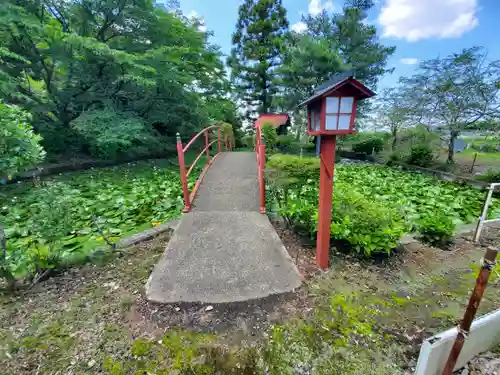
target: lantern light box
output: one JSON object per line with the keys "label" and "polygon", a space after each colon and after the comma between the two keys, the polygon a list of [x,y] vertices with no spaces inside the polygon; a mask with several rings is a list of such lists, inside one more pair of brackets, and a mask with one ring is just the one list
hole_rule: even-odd
{"label": "lantern light box", "polygon": [[376,94],[354,78],[351,71],[335,76],[327,82],[316,89],[314,94],[300,105],[307,105],[308,119],[308,128],[310,136],[325,135],[341,135],[355,133],[354,125],[356,116],[356,109],[358,101],[374,96]]}

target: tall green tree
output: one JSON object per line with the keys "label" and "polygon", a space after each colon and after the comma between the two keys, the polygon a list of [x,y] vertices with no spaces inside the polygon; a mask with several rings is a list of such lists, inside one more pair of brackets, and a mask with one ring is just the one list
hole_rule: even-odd
{"label": "tall green tree", "polygon": [[284,40],[289,25],[286,16],[286,12],[281,0],[246,0],[239,6],[239,14],[235,32],[232,38],[233,48],[227,63],[232,71],[232,81],[235,87],[237,96],[246,106],[249,111],[255,110],[260,113],[269,112],[272,108],[273,95],[277,92],[277,87],[272,84],[276,74],[276,68],[281,65],[284,48]]}
{"label": "tall green tree", "polygon": [[461,132],[467,129],[485,126],[500,115],[500,60],[488,61],[486,51],[480,47],[472,47],[446,57],[433,59],[422,62],[417,73],[410,77],[404,77],[400,79],[401,84],[405,86],[408,97],[408,101],[414,109],[414,114],[419,120],[430,128],[439,130],[448,142],[448,162],[453,162],[455,141]]}
{"label": "tall green tree", "polygon": [[295,109],[299,103],[308,97],[313,94],[315,88],[329,79],[332,73],[336,73],[341,72],[346,69],[341,57],[336,49],[331,49],[329,42],[325,37],[313,37],[306,35],[292,34],[287,41],[287,48],[283,55],[283,63],[277,70],[277,76],[274,82],[280,89],[280,95],[276,97],[276,102],[284,109],[288,111]]}
{"label": "tall green tree", "polygon": [[325,11],[315,16],[309,15],[303,18],[307,26],[306,34],[311,38],[324,40],[328,49],[335,51],[339,55],[343,65],[331,65],[331,74],[339,73],[339,67],[353,69],[357,78],[374,90],[381,76],[393,70],[387,67],[387,60],[395,52],[395,47],[389,47],[380,43],[375,26],[366,23],[367,13],[374,5],[373,0],[350,0],[345,3],[342,12],[330,14]]}
{"label": "tall green tree", "polygon": [[[174,8],[154,6],[152,0],[6,0],[0,8],[0,58],[3,63],[0,69],[0,97],[9,103],[17,104],[32,113],[35,130],[42,133],[47,150],[53,152],[64,151],[71,145],[80,145],[80,151],[88,152],[96,145],[84,144],[92,139],[102,139],[110,133],[109,128],[89,123],[93,119],[104,118],[97,112],[102,111],[105,118],[131,118],[117,127],[113,136],[118,137],[124,132],[137,132],[138,126],[143,127],[142,134],[169,138],[172,144],[176,131],[188,136],[209,123],[212,102],[206,98],[227,96],[229,90],[219,49],[208,42],[208,35],[197,30],[197,25],[178,13],[168,12]],[[96,137],[81,136],[85,130],[96,133]],[[124,134],[124,141],[132,139],[130,134]],[[77,120],[88,111],[84,121]],[[169,142],[162,141],[155,144],[164,146]],[[142,149],[147,148],[148,144],[141,144]]]}
{"label": "tall green tree", "polygon": [[415,113],[408,95],[403,87],[385,89],[380,96],[375,107],[376,111],[376,117],[377,127],[381,126],[389,130],[392,138],[391,143],[391,150],[395,150],[398,135],[401,130],[415,124],[416,119],[414,115]]}
{"label": "tall green tree", "polygon": [[[282,65],[276,70],[277,74],[274,84],[279,88],[279,94],[275,96],[275,103],[286,111],[293,111],[296,118],[303,117],[297,105],[314,93],[314,89],[334,75],[350,69],[354,69],[356,77],[375,90],[379,77],[392,70],[387,68],[387,60],[394,51],[394,47],[387,47],[379,43],[376,28],[366,24],[367,11],[374,5],[371,0],[347,1],[341,13],[332,13],[324,11],[315,16],[311,15],[303,17],[303,21],[308,26],[304,33],[291,32],[286,39],[286,47],[284,52]],[[363,101],[357,110],[362,114],[366,111],[367,103]],[[297,137],[302,130],[298,128]]]}

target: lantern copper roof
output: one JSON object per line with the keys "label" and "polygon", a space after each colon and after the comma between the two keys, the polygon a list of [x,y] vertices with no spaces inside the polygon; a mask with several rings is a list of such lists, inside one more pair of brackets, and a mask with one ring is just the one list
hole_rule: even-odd
{"label": "lantern copper roof", "polygon": [[331,94],[335,91],[346,85],[349,85],[353,87],[357,90],[358,94],[357,99],[365,99],[376,95],[373,91],[354,78],[353,71],[347,71],[334,76],[329,80],[317,87],[313,95],[298,105],[301,106],[308,104]]}

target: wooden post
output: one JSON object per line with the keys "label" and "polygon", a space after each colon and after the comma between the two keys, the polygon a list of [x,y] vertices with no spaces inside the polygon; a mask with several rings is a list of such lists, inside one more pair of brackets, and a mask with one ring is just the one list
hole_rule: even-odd
{"label": "wooden post", "polygon": [[473,162],[470,169],[469,173],[471,173],[472,174],[474,169],[478,153],[476,152],[474,156]]}
{"label": "wooden post", "polygon": [[219,126],[218,131],[218,153],[222,152],[221,151],[221,130]]}
{"label": "wooden post", "polygon": [[179,133],[176,134],[178,155],[180,170],[180,175],[183,192],[185,205],[183,212],[190,212],[190,202],[188,186],[187,184],[186,169],[184,157],[184,153],[181,139]]}
{"label": "wooden post", "polygon": [[493,184],[489,186],[488,191],[481,215],[478,221],[475,234],[474,237],[474,241],[478,243],[480,236],[481,232],[484,225],[484,222],[487,218],[487,211],[492,199],[493,191],[495,190]]}
{"label": "wooden post", "polygon": [[476,281],[476,284],[469,301],[465,314],[460,324],[457,336],[443,371],[441,375],[452,375],[453,371],[462,349],[466,338],[469,333],[471,325],[477,312],[481,300],[488,282],[489,277],[492,270],[495,265],[496,259],[498,252],[498,248],[489,247],[486,252],[483,263]]}
{"label": "wooden post", "polygon": [[319,197],[318,220],[318,228],[316,250],[316,261],[320,268],[324,269],[328,268],[329,258],[332,208],[334,167],[336,143],[336,136],[322,136],[320,148],[320,182]]}
{"label": "wooden post", "polygon": [[210,161],[210,157],[209,142],[209,135],[208,130],[205,130],[205,143],[207,163],[211,162]]}

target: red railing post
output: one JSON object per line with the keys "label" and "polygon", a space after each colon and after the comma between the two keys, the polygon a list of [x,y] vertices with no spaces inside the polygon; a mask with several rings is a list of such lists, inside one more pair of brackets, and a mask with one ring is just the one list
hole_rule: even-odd
{"label": "red railing post", "polygon": [[185,205],[183,212],[189,212],[190,208],[190,202],[188,186],[187,182],[186,169],[184,157],[184,153],[181,139],[179,133],[176,134],[177,146],[178,155],[180,170],[180,175],[183,192]]}
{"label": "red railing post", "polygon": [[260,133],[260,128],[258,127],[257,126],[256,131],[255,140],[254,149],[256,153],[257,159],[258,161],[259,159],[259,153]]}
{"label": "red railing post", "polygon": [[222,152],[221,151],[221,130],[219,126],[218,131],[218,153]]}
{"label": "red railing post", "polygon": [[264,215],[266,212],[265,189],[264,171],[265,165],[265,144],[262,139],[262,134],[259,132],[260,137],[259,142],[259,148],[257,152],[259,153],[258,162],[258,171],[260,195],[260,212]]}
{"label": "red railing post", "polygon": [[209,142],[209,135],[208,130],[205,130],[205,145],[206,151],[207,163],[211,162],[210,161],[210,157]]}

